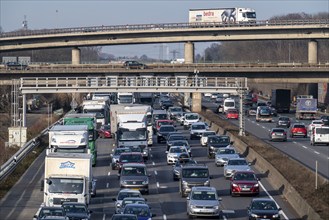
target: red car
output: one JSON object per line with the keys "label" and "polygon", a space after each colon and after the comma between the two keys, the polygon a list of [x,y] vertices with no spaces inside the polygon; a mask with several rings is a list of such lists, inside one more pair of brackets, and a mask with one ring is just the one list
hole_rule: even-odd
{"label": "red car", "polygon": [[259,190],[259,182],[258,184],[259,179],[258,179],[253,171],[236,171],[231,178],[230,183],[230,192],[231,196],[238,195],[247,194],[258,195],[260,191]]}
{"label": "red car", "polygon": [[165,119],[160,119],[162,120],[157,120],[156,123],[156,130],[158,131],[160,127],[160,126],[165,125],[174,125],[174,121],[173,120]]}
{"label": "red car", "polygon": [[290,137],[294,138],[292,137],[296,136],[303,136],[305,139],[307,136],[307,130],[304,124],[299,124],[295,123],[297,124],[293,124],[290,129]]}
{"label": "red car", "polygon": [[100,138],[112,138],[111,133],[111,129],[110,125],[102,125],[98,131],[98,134]]}
{"label": "red car", "polygon": [[239,117],[239,113],[237,109],[228,109],[226,113],[226,118],[229,119],[238,119]]}

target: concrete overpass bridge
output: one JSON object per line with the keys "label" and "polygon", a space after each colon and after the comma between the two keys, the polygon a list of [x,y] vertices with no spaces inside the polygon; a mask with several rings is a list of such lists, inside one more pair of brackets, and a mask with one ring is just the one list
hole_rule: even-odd
{"label": "concrete overpass bridge", "polygon": [[185,42],[185,63],[193,63],[194,59],[194,42],[219,41],[269,40],[309,40],[308,47],[308,63],[317,63],[317,40],[322,39],[329,39],[329,20],[313,20],[311,21],[258,21],[255,23],[231,24],[215,23],[181,23],[159,24],[133,25],[100,26],[92,27],[69,28],[57,29],[32,30],[8,33],[2,33],[0,40],[0,51],[11,51],[70,47],[72,50],[72,64],[80,64],[80,52],[79,47],[109,45],[145,44]]}

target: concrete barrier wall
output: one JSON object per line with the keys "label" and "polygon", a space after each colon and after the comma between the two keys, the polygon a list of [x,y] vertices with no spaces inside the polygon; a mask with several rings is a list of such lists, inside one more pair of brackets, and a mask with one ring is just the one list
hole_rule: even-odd
{"label": "concrete barrier wall", "polygon": [[[318,220],[322,219],[320,217],[314,210],[300,195],[295,189],[281,174],[276,168],[251,148],[237,136],[234,135],[229,132],[225,132],[223,128],[207,119],[206,117],[202,117],[202,120],[210,125],[210,129],[220,134],[225,134],[229,136],[233,142],[234,140],[234,145],[239,152],[246,157],[247,161],[251,162],[254,167],[265,177],[267,178],[272,187],[280,192],[296,211],[302,219]],[[327,180],[324,177],[319,177],[319,184],[324,184]],[[288,161],[290,158],[287,158]]]}

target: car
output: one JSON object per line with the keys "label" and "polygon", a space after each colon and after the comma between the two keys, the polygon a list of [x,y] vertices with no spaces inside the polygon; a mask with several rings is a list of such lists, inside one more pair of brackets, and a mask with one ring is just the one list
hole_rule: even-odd
{"label": "car", "polygon": [[320,127],[324,125],[323,120],[312,120],[311,123],[307,128],[308,134],[310,134],[311,130],[312,132],[313,127]]}
{"label": "car", "polygon": [[127,204],[123,212],[123,214],[134,214],[136,215],[138,220],[152,220],[152,217],[155,217],[156,215],[151,213],[151,212],[150,208],[148,204]]}
{"label": "car", "polygon": [[146,69],[147,67],[148,66],[144,64],[137,61],[131,60],[127,61],[126,60],[123,64],[123,67],[127,69]]}
{"label": "car", "polygon": [[119,169],[118,173],[120,173],[122,168],[123,164],[128,163],[143,163],[145,162],[142,154],[138,152],[124,152],[126,153],[121,153],[119,157],[118,167]]}
{"label": "car", "polygon": [[112,216],[111,220],[138,220],[137,216],[133,214],[116,214],[112,215]]}
{"label": "car", "polygon": [[166,141],[167,139],[167,135],[172,132],[175,132],[176,130],[174,126],[172,125],[164,125],[160,127],[157,133],[157,143],[161,143],[162,141]]}
{"label": "car", "polygon": [[112,138],[111,131],[111,126],[109,125],[102,125],[98,131],[98,134],[100,138]]}
{"label": "car", "polygon": [[169,109],[168,108],[173,106],[174,105],[172,100],[168,99],[169,100],[165,100],[160,103],[160,107],[165,110]]}
{"label": "car", "polygon": [[171,145],[172,147],[172,141],[183,140],[187,140],[187,139],[182,133],[178,132],[172,132],[174,133],[169,133],[167,137],[166,146],[167,144],[167,149],[168,151]]}
{"label": "car", "polygon": [[188,129],[192,123],[198,122],[200,119],[200,117],[198,113],[188,112],[190,113],[185,113],[182,121],[181,122],[184,127],[184,129]]}
{"label": "car", "polygon": [[115,213],[120,213],[122,201],[125,199],[123,198],[132,197],[144,198],[139,190],[129,189],[121,189],[118,193],[115,199],[114,197],[112,200],[115,201]]}
{"label": "car", "polygon": [[133,197],[128,197],[124,198],[121,204],[121,211],[119,212],[123,213],[125,206],[129,204],[146,204],[146,200],[145,198]]}
{"label": "car", "polygon": [[168,119],[168,118],[166,110],[164,110],[154,109],[153,111],[152,118],[152,122],[154,130],[155,131],[156,131],[155,127],[156,123],[156,120],[161,120]]}
{"label": "car", "polygon": [[215,158],[215,155],[217,151],[219,148],[223,148],[229,145],[230,143],[230,137],[226,135],[210,135],[212,136],[208,136],[207,150],[207,154],[208,158]]}
{"label": "car", "polygon": [[189,154],[185,146],[172,146],[167,152],[166,150],[167,158],[167,163],[168,165],[173,164],[177,161],[180,155],[185,153],[185,154],[189,155]]}
{"label": "car", "polygon": [[223,148],[219,148],[216,153],[215,158],[215,162],[216,166],[222,166],[226,165],[229,159],[233,158],[237,158],[241,157],[239,155],[233,147],[227,147]]}
{"label": "car", "polygon": [[323,126],[319,127],[314,127],[311,132],[310,137],[310,144],[314,146],[318,144],[325,144],[329,146],[329,126]]}
{"label": "car", "polygon": [[169,118],[173,120],[176,120],[177,118],[182,116],[184,111],[183,112],[183,108],[179,106],[171,106],[173,107],[169,107],[167,113]]}
{"label": "car", "polygon": [[291,125],[291,119],[289,117],[285,116],[280,116],[282,117],[279,117],[277,122],[276,127],[284,127],[289,128]]}
{"label": "car", "polygon": [[122,152],[123,153],[131,152],[131,149],[128,147],[121,147],[123,148],[118,148],[112,149],[113,153],[111,154],[110,155],[111,165],[111,169],[114,170],[119,168],[119,158]]}
{"label": "car", "polygon": [[44,220],[69,220],[69,217],[65,216],[45,216],[40,219]]}
{"label": "car", "polygon": [[237,109],[228,109],[226,112],[226,118],[229,119],[238,119],[239,117],[239,113]]}
{"label": "car", "polygon": [[186,165],[181,168],[181,176],[179,184],[179,192],[182,197],[186,197],[191,191],[193,186],[210,186],[210,181],[211,177],[209,174],[209,170],[207,166],[203,164],[192,164],[190,165]]}
{"label": "car", "polygon": [[45,206],[42,204],[35,215],[33,216],[33,220],[39,220],[43,219],[47,216],[66,216],[66,214],[63,207],[53,207]]}
{"label": "car", "polygon": [[29,66],[26,64],[15,62],[7,62],[5,65],[6,69],[11,70],[29,70]]}
{"label": "car", "polygon": [[192,123],[190,127],[190,139],[192,140],[197,138],[201,138],[203,132],[207,131],[207,127],[205,123],[203,122],[194,122],[196,123]]}
{"label": "car", "polygon": [[281,128],[272,128],[269,133],[269,137],[270,141],[287,141],[287,131],[285,129]]}
{"label": "car", "polygon": [[179,158],[173,166],[173,180],[179,180],[181,175],[180,172],[181,174],[181,168],[186,165],[190,165],[197,164],[197,162],[191,158],[189,157],[182,158],[182,153]]}
{"label": "car", "polygon": [[184,146],[187,150],[190,156],[191,156],[191,147],[188,141],[186,140],[171,140],[173,141],[169,141],[167,146],[167,150],[171,149],[170,148],[170,147],[175,146],[182,146],[182,147]]}
{"label": "car", "polygon": [[231,158],[233,159],[229,159],[226,165],[224,165],[224,177],[227,178],[231,178],[235,172],[240,171],[249,171],[251,170],[250,165],[251,164],[247,162],[245,158]]}
{"label": "car", "polygon": [[270,198],[253,198],[249,206],[247,207],[247,211],[249,220],[265,219],[278,220],[280,219],[280,213],[281,208],[279,208],[274,200]]}
{"label": "car", "polygon": [[192,187],[191,191],[188,197],[187,198],[187,214],[189,217],[196,216],[219,217],[220,215],[220,206],[219,202],[222,199],[218,197],[216,188],[212,187],[201,186],[199,187]]}
{"label": "car", "polygon": [[200,139],[200,143],[202,147],[203,147],[207,146],[208,138],[208,136],[212,135],[216,135],[216,132],[214,131],[206,131],[204,132],[203,132]]}
{"label": "car", "polygon": [[259,195],[259,184],[258,182],[260,179],[256,177],[254,171],[238,171],[233,174],[233,175],[230,180],[230,194],[231,196],[240,195]]}
{"label": "car", "polygon": [[324,125],[327,126],[329,126],[329,115],[322,115],[320,118],[320,120],[322,120]]}
{"label": "car", "polygon": [[147,172],[147,169],[145,164],[137,163],[127,163],[122,166],[120,174],[117,175],[120,177],[120,189],[124,188],[137,189],[143,194],[149,194],[149,176]]}
{"label": "car", "polygon": [[63,202],[61,206],[62,206],[66,214],[66,215],[69,219],[80,220],[90,220],[91,218],[92,211],[90,211],[85,203],[77,202]]}
{"label": "car", "polygon": [[156,120],[155,125],[155,132],[157,132],[160,128],[162,125],[171,125],[175,126],[174,123],[174,121],[172,120],[167,119],[163,119],[161,120]]}
{"label": "car", "polygon": [[299,123],[295,123],[291,126],[290,131],[290,137],[292,138],[296,136],[303,136],[305,139],[307,136],[307,130],[304,124]]}
{"label": "car", "polygon": [[248,117],[252,116],[256,116],[257,112],[257,107],[250,107],[248,111],[247,110],[247,115]]}
{"label": "car", "polygon": [[272,116],[276,117],[278,115],[277,112],[276,108],[272,107],[274,106],[269,106],[271,113]]}

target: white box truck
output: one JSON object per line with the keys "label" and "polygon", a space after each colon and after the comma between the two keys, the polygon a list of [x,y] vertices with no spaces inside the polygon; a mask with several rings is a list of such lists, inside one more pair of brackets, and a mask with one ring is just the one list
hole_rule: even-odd
{"label": "white box truck", "polygon": [[45,169],[43,189],[44,191],[44,202],[46,206],[60,206],[64,202],[80,202],[84,203],[88,205],[90,202],[90,198],[92,195],[96,195],[96,187],[95,180],[93,180],[91,154],[71,153],[49,153],[45,158]]}
{"label": "white box truck", "polygon": [[211,9],[190,9],[189,12],[189,23],[231,23],[235,24],[240,23],[255,23],[256,21],[256,13],[254,9],[248,8],[215,8]]}
{"label": "white box truck", "polygon": [[90,153],[90,151],[88,145],[89,141],[88,140],[88,126],[86,125],[54,125],[49,131],[49,147],[47,152],[51,152],[74,153]]}
{"label": "white box truck", "polygon": [[96,114],[97,129],[101,127],[101,125],[105,125],[108,124],[109,120],[109,111],[110,99],[108,98],[102,98],[104,99],[90,100],[84,100],[82,104],[83,108],[83,113],[92,113]]}

